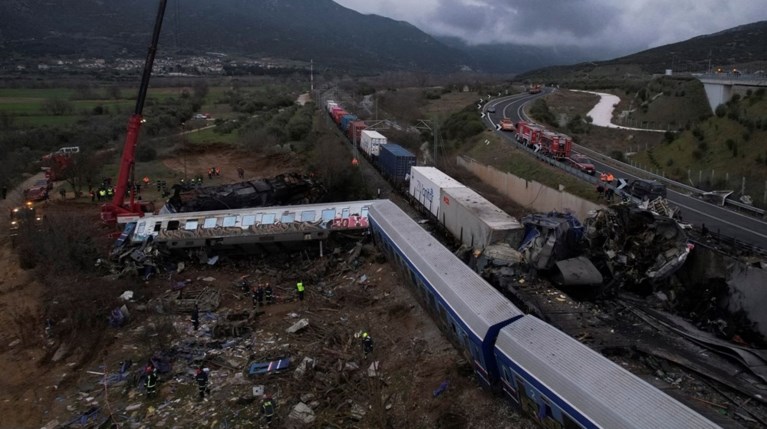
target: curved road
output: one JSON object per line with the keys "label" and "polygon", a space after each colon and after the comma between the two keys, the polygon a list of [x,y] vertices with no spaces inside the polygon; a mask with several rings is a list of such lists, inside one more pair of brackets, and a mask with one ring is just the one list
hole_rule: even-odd
{"label": "curved road", "polygon": [[[730,210],[701,200],[684,193],[669,189],[667,199],[680,208],[685,222],[700,226],[704,224],[710,231],[719,233],[762,248],[767,250],[767,223],[759,219]],[[525,104],[539,97],[553,92],[554,88],[544,88],[541,94],[520,94],[489,100],[483,108],[485,112],[489,109],[494,108],[496,113],[486,113],[485,121],[490,127],[495,128],[501,118],[507,117],[516,122],[527,118],[523,110]],[[589,156],[598,171],[610,171],[618,177],[624,178],[629,182],[640,177],[627,170],[606,165],[602,161],[610,158],[605,155],[598,155],[591,151],[578,145],[574,145],[580,152]],[[513,144],[517,144],[512,133],[495,131],[501,136]]]}

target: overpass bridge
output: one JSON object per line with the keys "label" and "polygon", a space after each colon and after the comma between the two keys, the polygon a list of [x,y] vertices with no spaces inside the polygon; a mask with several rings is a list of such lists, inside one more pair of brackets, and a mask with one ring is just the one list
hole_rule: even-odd
{"label": "overpass bridge", "polygon": [[703,84],[710,106],[713,112],[721,104],[727,103],[735,93],[744,93],[749,89],[755,89],[761,87],[767,87],[767,76],[764,72],[759,72],[752,74],[742,74],[735,71],[730,73],[718,73],[694,74]]}

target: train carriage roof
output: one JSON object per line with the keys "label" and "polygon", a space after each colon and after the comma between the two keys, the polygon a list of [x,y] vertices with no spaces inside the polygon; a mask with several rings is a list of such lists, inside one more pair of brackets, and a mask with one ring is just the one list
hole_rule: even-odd
{"label": "train carriage roof", "polygon": [[549,389],[554,391],[574,408],[603,428],[662,428],[689,429],[719,428],[715,424],[613,362],[550,325],[532,316],[527,316],[503,328],[498,337],[496,348]]}
{"label": "train carriage roof", "polygon": [[391,201],[386,200],[375,203],[370,210],[370,214],[373,219],[397,245],[402,252],[431,283],[433,287],[448,305],[457,313],[474,333],[483,339],[490,327],[517,317],[524,314],[499,292],[461,261]]}

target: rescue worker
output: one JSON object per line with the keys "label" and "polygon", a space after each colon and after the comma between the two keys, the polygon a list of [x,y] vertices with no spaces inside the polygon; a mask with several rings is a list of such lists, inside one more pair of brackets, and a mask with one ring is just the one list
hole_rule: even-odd
{"label": "rescue worker", "polygon": [[258,306],[260,307],[264,305],[264,289],[261,285],[257,285],[259,286],[254,290],[253,297],[253,303],[254,307]]}
{"label": "rescue worker", "polygon": [[302,281],[298,281],[296,285],[297,290],[298,294],[298,298],[300,302],[302,302],[304,298],[304,291],[305,289],[303,285]]}
{"label": "rescue worker", "polygon": [[266,304],[270,306],[273,302],[273,292],[272,288],[268,282],[264,290],[264,294],[266,299]]}
{"label": "rescue worker", "polygon": [[90,190],[89,193],[91,200],[91,202],[95,202],[96,200],[96,192],[95,192],[92,190]]}
{"label": "rescue worker", "polygon": [[614,175],[612,173],[608,173],[607,176],[607,183],[611,185],[614,180]]}
{"label": "rescue worker", "polygon": [[607,173],[603,172],[601,172],[600,175],[600,181],[603,182],[607,182]]}
{"label": "rescue worker", "polygon": [[153,364],[151,368],[146,375],[145,385],[147,397],[152,397],[156,394],[157,382],[157,370]]}
{"label": "rescue worker", "polygon": [[208,374],[206,370],[201,367],[198,367],[195,374],[195,380],[197,383],[199,398],[200,401],[205,400],[205,392],[210,393],[208,385]]}
{"label": "rescue worker", "polygon": [[242,167],[238,167],[237,169],[238,177],[240,180],[244,179],[244,169]]}
{"label": "rescue worker", "polygon": [[261,413],[263,414],[266,421],[267,425],[271,424],[274,414],[275,410],[274,402],[272,400],[271,395],[267,395],[264,401],[261,406]]}
{"label": "rescue worker", "polygon": [[144,176],[142,180],[145,185],[149,185],[150,181],[150,178],[148,176]]}
{"label": "rescue worker", "polygon": [[199,309],[197,304],[195,304],[192,314],[191,319],[193,326],[194,331],[197,331],[199,327]]}
{"label": "rescue worker", "polygon": [[220,167],[215,167],[215,174],[216,176],[220,176],[221,171]]}
{"label": "rescue worker", "polygon": [[113,197],[114,193],[114,188],[111,186],[109,186],[106,190],[106,194],[109,198]]}
{"label": "rescue worker", "polygon": [[599,183],[596,188],[597,196],[597,200],[601,199],[603,196],[605,192],[605,187],[600,183]]}
{"label": "rescue worker", "polygon": [[100,187],[98,190],[98,200],[101,201],[106,198],[107,194],[107,192],[105,188],[104,187]]}
{"label": "rescue worker", "polygon": [[614,197],[615,191],[610,187],[609,186],[605,192],[605,195],[607,202],[612,202]]}
{"label": "rescue worker", "polygon": [[369,353],[372,353],[373,349],[373,342],[372,338],[367,332],[363,332],[361,336],[362,340],[362,346],[365,359],[366,359]]}

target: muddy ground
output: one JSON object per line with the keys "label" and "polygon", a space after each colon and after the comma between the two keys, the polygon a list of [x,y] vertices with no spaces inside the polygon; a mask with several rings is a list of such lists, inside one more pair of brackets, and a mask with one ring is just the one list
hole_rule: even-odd
{"label": "muddy ground", "polygon": [[[254,395],[253,386],[261,386],[277,402],[277,421],[270,427],[443,428],[526,428],[534,426],[508,407],[504,399],[478,388],[467,360],[449,343],[374,247],[367,243],[359,256],[350,260],[349,253],[365,237],[350,237],[325,244],[322,257],[315,242],[302,249],[280,249],[250,258],[222,259],[214,267],[187,260],[182,273],[164,273],[148,280],[131,279],[133,299],[124,303],[131,314],[127,325],[110,329],[98,350],[76,340],[65,343],[46,337],[40,286],[31,272],[24,271],[6,239],[0,248],[0,343],[5,345],[0,354],[1,428],[94,427],[109,417],[121,427],[242,428],[263,424],[258,411],[263,397]],[[200,154],[198,158],[187,157],[187,165],[222,167],[220,182],[237,180],[235,168],[242,165],[248,177],[268,177],[294,167],[290,159],[275,157],[244,157],[238,152]],[[194,332],[189,315],[162,304],[178,298],[170,286],[184,280],[186,297],[206,288],[220,292],[221,304],[214,312],[202,312],[200,331]],[[254,285],[270,282],[275,288],[278,303],[253,311],[251,299],[234,286],[243,275]],[[154,355],[172,364],[160,373],[157,397],[147,398],[141,380],[143,365]],[[45,209],[51,215],[59,209],[95,219],[98,208],[87,201],[52,200]],[[209,367],[212,390],[208,401],[198,402],[193,376],[195,367]],[[290,366],[280,373],[249,375],[250,364],[290,357]],[[376,339],[374,353],[365,360],[356,334],[365,329]],[[299,403],[305,403],[315,418],[310,424],[288,416]],[[295,300],[295,281],[302,276],[308,294],[303,304]],[[247,314],[251,319],[239,325],[235,333],[224,320]],[[296,370],[307,356],[315,363],[299,377]],[[285,330],[304,318],[309,326],[293,334]],[[118,373],[122,362],[134,362],[124,374]],[[103,308],[105,325],[112,308]],[[378,362],[377,372],[370,373],[372,362]],[[67,324],[58,320],[54,330]]]}

